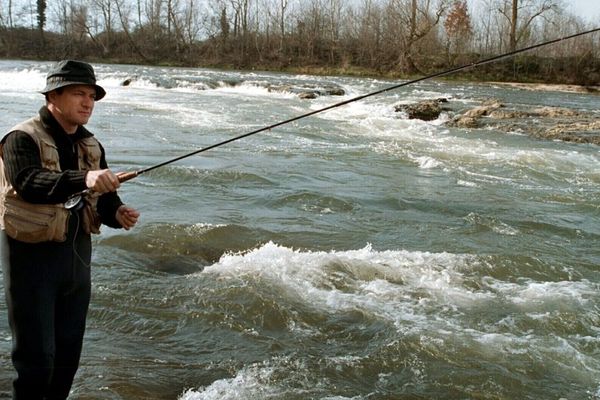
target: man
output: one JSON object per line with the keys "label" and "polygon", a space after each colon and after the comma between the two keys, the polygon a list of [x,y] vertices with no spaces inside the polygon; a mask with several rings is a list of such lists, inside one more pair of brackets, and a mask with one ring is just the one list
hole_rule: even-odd
{"label": "man", "polygon": [[[42,92],[46,98],[46,105],[41,108],[37,116],[14,127],[0,142],[0,251],[4,279],[9,320],[13,342],[12,361],[18,375],[13,382],[13,396],[14,400],[67,399],[79,362],[91,289],[90,275],[91,245],[90,233],[99,233],[100,224],[128,230],[136,224],[140,213],[123,204],[115,191],[120,187],[119,178],[108,168],[103,147],[84,126],[91,117],[95,102],[105,97],[106,91],[97,84],[93,68],[87,63],[69,60],[58,62],[48,74],[46,87]],[[83,192],[83,199],[76,207],[64,207],[72,196]]]}

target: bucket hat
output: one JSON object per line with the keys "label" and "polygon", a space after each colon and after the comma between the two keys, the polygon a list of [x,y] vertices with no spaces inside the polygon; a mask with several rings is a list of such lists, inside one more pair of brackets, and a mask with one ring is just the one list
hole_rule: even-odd
{"label": "bucket hat", "polygon": [[89,64],[84,62],[71,60],[64,60],[53,65],[46,78],[46,86],[41,92],[42,94],[46,94],[56,89],[71,85],[90,85],[95,87],[96,91],[96,101],[100,100],[106,95],[106,91],[100,86],[96,84],[96,79],[93,67]]}

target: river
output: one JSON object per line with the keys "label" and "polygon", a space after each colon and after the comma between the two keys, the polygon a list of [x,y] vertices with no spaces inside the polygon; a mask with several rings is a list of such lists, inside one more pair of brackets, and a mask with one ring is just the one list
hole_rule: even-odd
{"label": "river", "polygon": [[[486,84],[427,81],[354,103],[240,140],[152,171],[122,185],[120,197],[143,213],[137,227],[129,232],[105,228],[94,239],[92,299],[80,368],[71,392],[74,399],[286,400],[465,399],[600,399],[600,147],[592,145],[539,140],[518,132],[502,133],[494,129],[463,129],[447,127],[448,113],[431,122],[406,119],[394,111],[394,105],[432,98],[448,98],[456,109],[472,107],[487,98],[499,99],[514,109],[536,106],[562,106],[600,118],[599,95],[532,91]],[[378,79],[98,64],[95,71],[108,96],[98,103],[88,127],[106,147],[108,163],[116,171],[137,171],[228,138],[397,83]],[[51,63],[5,60],[0,61],[0,104],[3,131],[36,113],[44,99],[39,93]],[[10,341],[5,302],[0,301],[0,392],[8,397],[13,371],[10,361]],[[296,88],[322,91],[316,99],[299,99]],[[343,88],[343,97],[324,94],[328,87]]]}

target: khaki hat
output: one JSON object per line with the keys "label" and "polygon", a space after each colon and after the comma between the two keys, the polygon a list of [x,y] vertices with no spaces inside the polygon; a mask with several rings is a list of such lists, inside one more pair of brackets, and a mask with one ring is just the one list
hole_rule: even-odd
{"label": "khaki hat", "polygon": [[96,91],[96,101],[100,100],[106,95],[106,91],[100,86],[96,84],[96,79],[93,68],[90,64],[84,62],[71,60],[63,60],[54,65],[47,75],[46,86],[41,92],[43,95],[59,88],[71,85],[90,85],[95,87]]}

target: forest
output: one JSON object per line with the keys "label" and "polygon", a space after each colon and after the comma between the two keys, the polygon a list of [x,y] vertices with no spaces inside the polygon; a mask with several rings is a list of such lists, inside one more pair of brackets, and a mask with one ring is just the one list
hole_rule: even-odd
{"label": "forest", "polygon": [[[567,4],[561,0],[325,0],[0,0],[0,58],[46,60],[74,58],[97,62],[287,71],[310,73],[406,77],[436,72],[541,42],[597,27],[568,11]],[[600,85],[600,35],[595,33],[464,72],[459,78],[483,80],[564,83],[594,86]]]}

